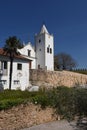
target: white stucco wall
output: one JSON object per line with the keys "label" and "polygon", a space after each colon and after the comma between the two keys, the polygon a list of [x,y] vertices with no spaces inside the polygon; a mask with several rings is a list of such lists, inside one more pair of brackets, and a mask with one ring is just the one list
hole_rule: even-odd
{"label": "white stucco wall", "polygon": [[[19,88],[21,88],[21,90],[25,90],[29,85],[29,63],[25,61],[21,60],[14,60],[13,67],[13,73],[12,82],[13,80],[12,85],[12,89],[14,89],[18,87]],[[17,70],[17,66],[18,62],[20,64],[22,64],[22,70]],[[17,85],[18,84],[14,84],[14,80],[18,80],[21,82]],[[15,74],[15,72],[16,72],[16,73]]]}
{"label": "white stucco wall", "polygon": [[[47,33],[41,33],[43,34],[39,34],[35,37],[36,49],[37,64],[37,69],[39,64],[41,68],[46,68],[47,66],[47,70],[54,70],[54,41],[53,36]],[[50,50],[51,47],[52,51],[52,54],[48,53],[47,52],[47,48],[48,46]],[[41,40],[41,42],[38,41]]]}
{"label": "white stucco wall", "polygon": [[[3,71],[2,69],[2,74],[0,74],[0,87],[2,86],[3,88],[7,89],[9,85],[9,67],[8,67],[7,71],[7,75],[3,75]],[[0,56],[0,61],[7,61],[7,66],[9,66],[9,62],[9,58],[2,56]],[[2,80],[6,80],[6,81],[5,85],[4,83],[1,83]]]}
{"label": "white stucco wall", "polygon": [[[47,70],[52,70],[53,72],[54,68],[54,40],[52,35],[46,34],[45,35],[45,66],[47,66]],[[50,53],[50,47],[52,49],[52,53]],[[47,48],[49,48],[49,53],[47,52]]]}
{"label": "white stucco wall", "polygon": [[[16,89],[20,88],[21,90],[25,90],[29,85],[29,61],[17,59],[15,59],[13,63],[13,68],[12,79],[12,83],[11,87],[12,85],[11,89]],[[2,75],[4,74],[0,75],[0,80],[6,80],[6,84],[3,84],[4,89],[8,89],[9,87],[9,75],[10,63],[8,58],[2,57],[0,55],[0,62],[2,60],[3,61],[7,61],[8,68],[7,66],[8,70],[7,68],[7,75]],[[22,64],[22,70],[17,70],[17,65],[18,63]],[[18,84],[14,84],[14,80],[19,80],[20,82]]]}
{"label": "white stucco wall", "polygon": [[[19,52],[23,55],[24,55],[24,57],[29,59],[32,60],[32,64],[31,68],[34,69],[36,69],[36,63],[35,50],[33,46],[32,46],[30,42],[29,43],[25,45],[22,49],[18,49]],[[30,54],[31,53],[29,57],[28,55],[28,50],[31,50]]]}
{"label": "white stucco wall", "polygon": [[[36,51],[37,62],[36,63],[36,67],[38,70],[38,65],[40,65],[40,68],[45,68],[45,43],[44,45],[45,39],[45,35],[41,34],[36,36],[35,37]],[[39,42],[39,40],[40,40],[40,41]]]}

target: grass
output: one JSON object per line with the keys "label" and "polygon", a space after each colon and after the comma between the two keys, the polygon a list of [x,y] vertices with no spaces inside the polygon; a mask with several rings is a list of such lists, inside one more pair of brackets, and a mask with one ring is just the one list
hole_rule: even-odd
{"label": "grass", "polygon": [[37,95],[42,95],[43,92],[42,91],[36,92],[30,92],[26,91],[14,90],[8,91],[10,90],[6,90],[2,92],[0,92],[0,110],[11,108],[11,107],[16,106],[20,104],[21,104],[33,101],[33,98]]}

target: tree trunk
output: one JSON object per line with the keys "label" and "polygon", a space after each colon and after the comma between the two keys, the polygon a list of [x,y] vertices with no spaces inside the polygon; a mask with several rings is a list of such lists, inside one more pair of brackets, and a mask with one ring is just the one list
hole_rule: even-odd
{"label": "tree trunk", "polygon": [[13,63],[13,58],[11,56],[10,61],[10,68],[9,81],[9,90],[11,90],[12,77],[12,73]]}

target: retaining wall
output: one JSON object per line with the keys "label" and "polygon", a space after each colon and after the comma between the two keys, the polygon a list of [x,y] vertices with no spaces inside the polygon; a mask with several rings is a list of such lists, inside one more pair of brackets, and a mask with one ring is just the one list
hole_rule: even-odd
{"label": "retaining wall", "polygon": [[70,87],[74,87],[78,85],[87,86],[87,75],[77,73],[68,71],[52,71],[42,70],[38,69],[40,70],[31,69],[30,72],[30,81],[32,85],[37,85],[43,87],[49,87],[47,88],[52,87],[61,86],[61,85]]}

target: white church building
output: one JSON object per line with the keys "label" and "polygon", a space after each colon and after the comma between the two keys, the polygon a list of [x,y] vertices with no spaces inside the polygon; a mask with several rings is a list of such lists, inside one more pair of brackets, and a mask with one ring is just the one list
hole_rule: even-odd
{"label": "white church building", "polygon": [[[41,28],[40,32],[36,35],[35,36],[35,46],[33,46],[30,42],[24,45],[25,46],[21,49],[18,49],[21,55],[14,58],[13,64],[12,81],[12,89],[16,89],[20,88],[21,90],[25,90],[28,86],[29,88],[29,70],[32,69],[42,69],[52,71],[54,71],[54,39],[52,34],[51,36],[47,29],[45,25],[44,24]],[[8,89],[9,87],[9,78],[10,62],[9,57],[3,53],[3,49],[0,49],[0,87],[1,85],[4,89]]]}
{"label": "white church building", "polygon": [[19,51],[24,57],[32,60],[31,65],[30,63],[30,68],[33,69],[42,69],[49,70],[53,71],[54,69],[54,40],[53,35],[50,35],[48,31],[45,26],[46,25],[43,25],[39,33],[35,35],[35,46],[32,46],[32,44],[30,42],[27,44],[21,49]]}

